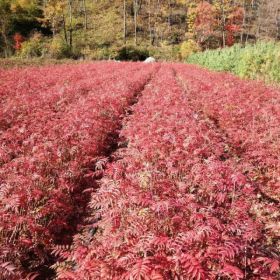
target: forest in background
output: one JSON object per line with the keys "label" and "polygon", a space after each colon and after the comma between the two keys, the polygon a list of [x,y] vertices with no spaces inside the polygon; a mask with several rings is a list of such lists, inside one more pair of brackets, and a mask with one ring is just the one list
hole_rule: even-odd
{"label": "forest in background", "polygon": [[[207,49],[215,49],[220,47],[231,46],[237,42],[251,42],[266,35],[278,39],[279,20],[277,5],[277,1],[251,0],[211,0],[207,1],[195,0],[59,0],[0,0],[0,56],[4,57],[17,56],[23,58],[42,57],[59,59],[64,58],[70,58],[140,60],[150,55],[163,59],[186,59],[191,53]],[[270,16],[271,22],[266,23],[265,20],[268,7],[277,12]]]}

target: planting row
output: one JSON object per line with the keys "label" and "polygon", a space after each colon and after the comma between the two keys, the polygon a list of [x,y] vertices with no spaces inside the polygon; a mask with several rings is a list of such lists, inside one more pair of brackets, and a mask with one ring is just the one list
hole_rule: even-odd
{"label": "planting row", "polygon": [[183,67],[177,64],[176,69],[181,80],[187,90],[190,101],[194,109],[201,111],[208,118],[220,129],[227,138],[227,142],[231,146],[237,160],[241,172],[251,178],[257,193],[256,199],[252,204],[251,210],[265,225],[268,242],[275,248],[280,259],[280,245],[279,241],[280,235],[280,163],[280,94],[279,90],[267,87],[260,83],[252,82],[246,82],[227,74],[212,73],[193,66]]}
{"label": "planting row", "polygon": [[[0,118],[0,127],[1,131],[10,128],[14,122],[21,122],[24,117],[34,111],[41,109],[42,111],[47,110],[58,110],[65,107],[69,102],[73,102],[74,98],[78,99],[81,94],[85,94],[92,89],[92,85],[96,88],[107,77],[109,79],[113,72],[118,77],[117,71],[120,71],[120,67],[116,64],[100,63],[94,64],[86,64],[78,66],[73,65],[71,66],[63,65],[54,67],[50,66],[46,67],[36,67],[32,68],[7,70],[0,72]],[[90,80],[94,77],[95,83]]]}
{"label": "planting row", "polygon": [[[25,277],[28,272],[37,271],[47,277],[45,265],[52,261],[49,253],[54,244],[68,244],[71,240],[71,235],[76,231],[77,221],[81,222],[88,199],[88,195],[82,191],[88,187],[95,188],[95,179],[101,160],[110,150],[114,144],[122,115],[151,77],[157,66],[143,66],[139,64],[119,64],[97,63],[99,64],[71,65],[23,70],[11,70],[1,86],[1,94],[3,98],[0,109],[1,113],[0,185],[0,279],[20,279]],[[14,84],[9,81],[10,73],[14,73]]]}
{"label": "planting row", "polygon": [[183,67],[177,66],[179,72],[182,79],[186,83],[192,100],[196,103],[197,107],[204,111],[209,117],[216,121],[229,137],[234,145],[246,160],[255,166],[255,170],[250,170],[258,180],[260,179],[267,183],[263,184],[263,191],[273,199],[280,201],[280,166],[279,162],[280,146],[280,94],[279,90],[269,88],[260,83],[243,81],[230,75],[214,73],[192,66]]}
{"label": "planting row", "polygon": [[133,113],[124,124],[121,134],[123,148],[118,150],[112,163],[107,164],[105,174],[100,183],[100,188],[92,193],[90,204],[91,217],[81,233],[75,236],[73,246],[69,249],[59,246],[54,252],[62,258],[55,266],[59,279],[127,279],[132,280],[213,279],[277,279],[278,260],[264,251],[265,239],[263,235],[263,225],[253,218],[249,212],[254,195],[254,188],[249,180],[236,168],[235,160],[227,155],[228,146],[223,136],[210,121],[202,118],[191,106],[186,93],[177,82],[173,68],[164,64],[156,76],[142,93],[142,97],[133,109]]}

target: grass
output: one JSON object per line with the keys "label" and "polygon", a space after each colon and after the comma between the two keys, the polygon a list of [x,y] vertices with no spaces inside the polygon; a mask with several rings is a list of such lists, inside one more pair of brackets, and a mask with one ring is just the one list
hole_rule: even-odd
{"label": "grass", "polygon": [[233,47],[215,50],[209,50],[199,53],[192,54],[187,60],[188,63],[197,64],[216,71],[227,71],[237,75],[242,78],[253,79],[261,79],[270,83],[280,83],[280,43],[261,41],[253,45],[249,44],[244,46],[237,44]]}
{"label": "grass", "polygon": [[65,59],[59,60],[53,59],[37,58],[27,59],[23,59],[14,57],[12,58],[0,58],[0,69],[7,69],[16,67],[17,68],[29,66],[37,66],[52,65],[57,64],[76,63],[80,63],[80,61],[70,60],[72,59]]}

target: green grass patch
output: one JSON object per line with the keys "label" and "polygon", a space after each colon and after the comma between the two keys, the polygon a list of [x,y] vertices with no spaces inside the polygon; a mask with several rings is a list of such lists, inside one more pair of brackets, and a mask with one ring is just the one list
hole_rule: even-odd
{"label": "green grass patch", "polygon": [[228,48],[213,50],[207,50],[203,52],[192,54],[187,60],[188,63],[197,64],[216,71],[227,71],[236,74],[242,78],[253,79],[262,79],[269,83],[273,82],[280,83],[280,43],[274,42],[266,42],[262,41],[253,45],[249,44],[244,46],[238,44],[232,47]]}

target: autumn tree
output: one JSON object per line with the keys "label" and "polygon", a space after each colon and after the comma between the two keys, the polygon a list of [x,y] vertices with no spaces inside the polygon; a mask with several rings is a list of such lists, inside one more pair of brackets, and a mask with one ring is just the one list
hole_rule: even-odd
{"label": "autumn tree", "polygon": [[38,1],[34,0],[0,0],[0,50],[1,48],[5,57],[6,57],[12,54],[14,41],[13,38],[14,34],[18,33],[23,35],[27,35],[35,28],[40,29],[40,25],[38,20],[42,15],[39,6]]}
{"label": "autumn tree", "polygon": [[194,24],[193,28],[194,36],[197,42],[202,46],[207,47],[211,46],[211,42],[208,41],[214,36],[216,20],[214,7],[209,3],[204,1],[200,3],[199,3],[195,9],[194,10]]}
{"label": "autumn tree", "polygon": [[217,32],[218,32],[222,42],[222,46],[231,45],[235,42],[234,38],[237,33],[241,31],[244,14],[244,12],[242,8],[242,4],[238,1],[226,0],[214,0],[213,5],[216,13],[217,23]]}
{"label": "autumn tree", "polygon": [[5,57],[6,57],[9,55],[10,49],[8,37],[8,33],[10,28],[11,20],[11,7],[9,3],[11,1],[7,0],[0,0],[0,33],[3,44],[3,49]]}
{"label": "autumn tree", "polygon": [[65,28],[65,13],[66,3],[65,1],[55,0],[46,0],[44,7],[43,5],[44,19],[44,24],[46,25],[50,25],[51,27],[52,32],[53,36],[53,38],[62,26],[65,35],[65,39],[67,42],[67,36]]}
{"label": "autumn tree", "polygon": [[[251,18],[250,9],[259,10],[259,5],[252,5],[252,0],[114,0],[0,0],[0,43],[1,53],[8,57],[13,51],[13,35],[18,32],[28,39],[34,30],[49,36],[42,39],[48,42],[52,42],[50,34],[54,40],[58,38],[63,40],[73,52],[81,53],[87,56],[90,52],[100,52],[102,57],[110,57],[117,50],[123,47],[132,45],[136,48],[144,48],[154,50],[174,47],[178,49],[182,43],[188,40],[196,41],[202,48],[213,48],[229,46],[239,41],[246,41],[251,31],[249,27]],[[260,21],[258,21],[258,28],[260,28]],[[257,11],[253,14],[259,15]]]}

